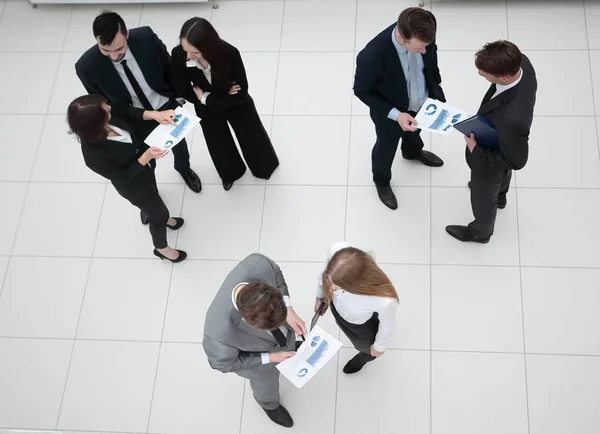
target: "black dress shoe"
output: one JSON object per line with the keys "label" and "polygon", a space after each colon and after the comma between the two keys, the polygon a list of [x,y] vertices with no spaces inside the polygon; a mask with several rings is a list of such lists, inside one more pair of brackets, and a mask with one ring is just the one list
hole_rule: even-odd
{"label": "black dress shoe", "polygon": [[180,173],[185,182],[190,189],[196,193],[198,193],[201,191],[202,187],[201,181],[198,175],[190,168],[186,171]]}
{"label": "black dress shoe", "polygon": [[359,372],[364,366],[368,361],[370,361],[366,354],[360,352],[347,362],[342,371],[347,374],[353,374]]}
{"label": "black dress shoe", "polygon": [[384,186],[376,185],[378,195],[382,203],[389,208],[395,211],[398,207],[397,200],[394,193],[390,185]]}
{"label": "black dress shoe", "polygon": [[403,158],[410,160],[415,160],[419,161],[425,165],[431,167],[439,167],[443,165],[443,161],[438,156],[431,152],[423,150],[418,155],[413,157],[407,156],[403,153]]}
{"label": "black dress shoe", "polygon": [[271,410],[264,409],[265,412],[272,421],[281,426],[289,428],[293,426],[293,420],[287,409],[280,404],[278,408]]}
{"label": "black dress shoe", "polygon": [[181,262],[187,258],[187,254],[186,252],[181,250],[177,250],[178,254],[179,254],[177,258],[175,259],[171,259],[163,255],[156,249],[154,249],[153,254],[162,260],[165,259],[173,263],[177,263]]}
{"label": "black dress shoe", "polygon": [[172,230],[176,230],[180,229],[183,225],[184,223],[184,219],[182,218],[175,217],[174,219],[176,222],[177,223],[173,226],[171,226],[167,224],[167,227]]}
{"label": "black dress shoe", "polygon": [[140,214],[141,223],[144,225],[150,224],[149,223],[149,215],[143,211],[141,209]]}
{"label": "black dress shoe", "polygon": [[481,238],[477,237],[471,233],[467,226],[455,225],[446,226],[446,231],[453,237],[461,241],[465,242],[469,242],[488,243],[491,237],[485,238]]}
{"label": "black dress shoe", "polygon": [[227,182],[223,181],[222,184],[225,191],[229,191],[232,187],[233,186],[233,182]]}
{"label": "black dress shoe", "polygon": [[[504,209],[506,206],[507,205],[507,201],[506,196],[504,196],[498,198],[497,207],[500,209]],[[468,182],[468,186],[470,189],[472,184],[471,181]]]}

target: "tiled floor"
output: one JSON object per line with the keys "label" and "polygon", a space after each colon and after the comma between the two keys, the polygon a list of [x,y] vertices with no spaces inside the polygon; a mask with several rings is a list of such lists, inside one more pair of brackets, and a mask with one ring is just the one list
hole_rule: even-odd
{"label": "tiled floor", "polygon": [[[170,241],[188,252],[191,259],[175,266],[153,259],[148,231],[139,224],[138,213],[105,182],[84,167],[77,144],[65,133],[64,112],[69,101],[83,92],[72,65],[93,40],[90,23],[103,6],[41,6],[34,10],[23,0],[0,1],[0,363],[0,428],[51,429],[66,432],[267,434],[289,432],[272,424],[253,400],[249,385],[239,378],[210,370],[201,347],[204,313],[223,277],[237,261],[253,251],[262,251],[281,263],[298,311],[305,319],[310,316],[316,279],[330,242],[344,239],[373,251],[400,291],[401,303],[397,330],[387,354],[358,375],[348,378],[340,369],[354,351],[347,347],[305,388],[298,390],[282,379],[282,400],[297,421],[292,432],[318,434],[592,434],[600,432],[600,167],[598,140],[600,117],[600,4],[592,1],[427,1],[439,21],[439,56],[444,88],[451,104],[475,111],[488,85],[473,68],[473,52],[487,41],[508,37],[521,46],[538,70],[539,90],[528,166],[516,175],[507,208],[499,213],[495,237],[489,245],[463,245],[446,235],[444,225],[466,223],[471,219],[463,141],[460,135],[425,137],[426,144],[446,161],[445,167],[431,170],[397,158],[393,183],[401,206],[393,213],[379,203],[370,179],[369,152],[375,136],[364,105],[352,96],[354,57],[367,41],[418,0],[309,0],[221,1],[218,10],[206,5],[115,5],[130,27],[151,25],[170,49],[175,44],[180,25],[191,16],[207,16],[225,39],[242,49],[253,95],[282,162],[267,185],[247,174],[230,192],[223,192],[199,130],[191,140],[193,165],[205,183],[200,196],[185,188],[167,160],[159,163],[160,190],[172,212],[188,222]],[[321,325],[338,334],[329,315]]]}

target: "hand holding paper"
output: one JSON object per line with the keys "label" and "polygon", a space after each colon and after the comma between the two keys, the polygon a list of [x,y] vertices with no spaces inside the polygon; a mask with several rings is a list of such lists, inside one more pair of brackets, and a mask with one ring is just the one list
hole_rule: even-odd
{"label": "hand holding paper", "polygon": [[177,107],[174,111],[170,110],[159,112],[156,120],[163,123],[155,128],[145,140],[145,143],[152,147],[168,150],[182,141],[199,123],[200,119],[187,111],[181,107]]}
{"label": "hand holding paper", "polygon": [[439,101],[428,98],[423,105],[416,116],[416,120],[420,128],[424,131],[428,131],[444,135],[448,135],[451,133],[453,125],[467,118],[468,114],[466,111],[455,108]]}

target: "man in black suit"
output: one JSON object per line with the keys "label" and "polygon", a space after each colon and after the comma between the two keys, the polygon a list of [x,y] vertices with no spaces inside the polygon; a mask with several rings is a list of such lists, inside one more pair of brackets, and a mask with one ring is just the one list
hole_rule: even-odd
{"label": "man in black suit", "polygon": [[507,202],[506,197],[510,184],[512,170],[521,170],[527,162],[529,149],[528,142],[536,98],[537,84],[535,71],[529,59],[523,55],[515,44],[500,40],[485,45],[476,55],[475,63],[480,75],[492,83],[482,102],[477,114],[483,117],[494,125],[499,139],[499,148],[478,144],[474,133],[466,138],[466,160],[471,170],[471,179],[469,183],[472,209],[475,219],[467,226],[450,225],[446,227],[446,231],[457,240],[487,243],[493,233],[498,208],[503,209]]}
{"label": "man in black suit", "polygon": [[[141,111],[157,111],[173,109],[179,106],[171,79],[170,56],[165,46],[149,26],[128,30],[123,20],[117,13],[106,11],[95,18],[93,25],[93,32],[98,44],[85,52],[77,62],[75,68],[78,76],[88,93],[104,96],[111,105],[132,107]],[[184,140],[173,148],[175,170],[179,172],[190,189],[197,193],[201,191],[201,182],[198,176],[190,167],[190,157],[187,144]],[[144,138],[158,125],[154,120],[147,120],[145,124]]]}
{"label": "man in black suit", "polygon": [[436,28],[436,21],[431,13],[420,8],[414,7],[404,10],[399,16],[398,21],[383,31],[367,44],[357,57],[357,64],[353,89],[356,96],[370,108],[370,115],[375,125],[377,139],[372,152],[372,164],[373,180],[376,186],[380,200],[388,207],[393,210],[397,209],[397,200],[390,186],[392,165],[400,138],[402,154],[405,159],[419,161],[427,166],[436,167],[443,165],[443,161],[433,153],[423,150],[424,145],[414,117],[428,97],[445,102],[445,96],[440,85],[441,79],[437,57],[437,47],[435,42]]}

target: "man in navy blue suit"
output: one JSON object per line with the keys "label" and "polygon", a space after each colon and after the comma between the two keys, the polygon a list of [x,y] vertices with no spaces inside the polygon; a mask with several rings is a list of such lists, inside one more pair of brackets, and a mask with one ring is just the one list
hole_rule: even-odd
{"label": "man in navy blue suit", "polygon": [[399,206],[390,185],[392,176],[391,169],[399,141],[402,140],[401,148],[402,154],[405,159],[418,161],[427,166],[438,167],[443,165],[443,161],[434,154],[423,149],[424,145],[414,117],[428,97],[445,102],[445,97],[442,88],[435,40],[437,23],[433,15],[424,9],[412,7],[401,12],[396,23],[388,27],[367,44],[357,57],[357,64],[353,89],[356,96],[370,108],[370,115],[375,125],[377,139],[372,152],[372,164],[373,180],[376,186],[380,200],[390,209],[395,210]]}

